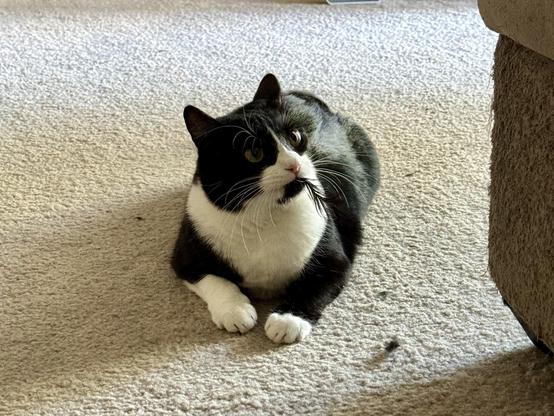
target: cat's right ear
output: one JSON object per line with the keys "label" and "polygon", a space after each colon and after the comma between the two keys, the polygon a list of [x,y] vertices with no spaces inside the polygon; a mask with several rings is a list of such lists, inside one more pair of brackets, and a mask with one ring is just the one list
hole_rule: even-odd
{"label": "cat's right ear", "polygon": [[281,87],[277,79],[273,74],[269,73],[264,76],[259,85],[254,97],[254,101],[259,100],[266,100],[270,103],[274,104],[278,106],[281,105],[282,99]]}
{"label": "cat's right ear", "polygon": [[219,126],[219,122],[213,118],[197,108],[189,105],[185,107],[183,114],[184,116],[186,126],[191,136],[193,141],[197,146],[203,137],[212,130]]}

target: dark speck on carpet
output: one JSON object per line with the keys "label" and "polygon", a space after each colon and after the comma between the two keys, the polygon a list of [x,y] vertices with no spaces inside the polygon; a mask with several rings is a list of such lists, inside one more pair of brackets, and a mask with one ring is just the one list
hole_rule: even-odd
{"label": "dark speck on carpet", "polygon": [[385,346],[385,350],[390,353],[391,352],[398,348],[400,346],[399,342],[395,339],[393,339]]}

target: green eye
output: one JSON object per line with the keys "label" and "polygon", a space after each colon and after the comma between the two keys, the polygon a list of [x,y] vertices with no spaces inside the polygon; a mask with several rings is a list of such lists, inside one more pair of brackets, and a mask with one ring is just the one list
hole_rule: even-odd
{"label": "green eye", "polygon": [[260,162],[263,158],[264,154],[262,149],[257,147],[252,149],[248,149],[244,152],[244,156],[248,161],[252,163],[256,163]]}
{"label": "green eye", "polygon": [[302,137],[301,133],[297,130],[292,130],[291,133],[291,137],[292,143],[294,147],[299,147],[302,142]]}

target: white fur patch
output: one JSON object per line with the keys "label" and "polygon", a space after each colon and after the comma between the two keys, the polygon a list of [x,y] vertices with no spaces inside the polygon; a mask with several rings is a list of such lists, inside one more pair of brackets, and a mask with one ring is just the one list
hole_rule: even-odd
{"label": "white fur patch", "polygon": [[277,192],[281,197],[284,190],[284,186],[290,182],[295,178],[294,174],[286,169],[297,162],[300,166],[299,176],[312,179],[316,179],[316,173],[312,163],[306,154],[301,156],[295,152],[286,148],[276,140],[278,149],[278,156],[275,164],[266,168],[263,173],[261,182],[262,188],[265,192]]}
{"label": "white fur patch", "polygon": [[248,297],[244,295],[236,285],[226,279],[213,275],[207,275],[198,282],[193,284],[186,282],[187,287],[195,293],[205,301],[211,314],[212,320],[218,328],[225,329],[230,332],[236,332],[245,333],[255,326],[257,319],[257,314]]}
{"label": "white fur patch", "polygon": [[211,202],[199,184],[193,184],[188,198],[187,209],[193,225],[199,234],[209,242],[215,252],[230,263],[240,274],[243,278],[242,286],[264,295],[280,292],[303,269],[323,235],[327,219],[317,209],[305,190],[284,205],[276,203],[283,196],[283,186],[291,181],[293,174],[285,169],[293,157],[299,159],[301,164],[300,176],[315,178],[315,169],[307,157],[302,157],[291,151],[281,152],[277,163],[265,169],[261,180],[264,192],[247,202],[240,212],[235,213],[222,210]]}
{"label": "white fur patch", "polygon": [[289,313],[282,314],[276,313],[272,313],[268,318],[265,325],[265,332],[269,339],[276,343],[291,343],[304,340],[311,332],[313,326],[309,322],[299,317]]}

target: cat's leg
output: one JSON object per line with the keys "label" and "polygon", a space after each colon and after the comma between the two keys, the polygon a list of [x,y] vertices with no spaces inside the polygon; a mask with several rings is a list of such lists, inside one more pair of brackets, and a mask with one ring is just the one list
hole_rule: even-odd
{"label": "cat's leg", "polygon": [[348,278],[350,269],[350,262],[341,250],[335,254],[327,252],[323,255],[314,257],[306,268],[306,272],[298,279],[289,285],[285,294],[283,301],[269,316],[265,325],[265,331],[267,336],[276,343],[291,343],[303,340],[311,333],[312,327],[319,319],[323,311],[338,295],[342,290]]}
{"label": "cat's leg", "polygon": [[257,314],[255,309],[251,304],[247,296],[242,293],[237,285],[226,279],[212,274],[208,274],[195,283],[185,282],[186,286],[206,302],[213,321],[219,329],[225,329],[230,332],[237,332],[244,333],[253,328],[257,321]]}

